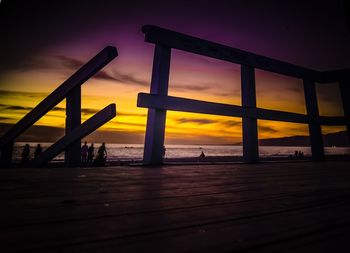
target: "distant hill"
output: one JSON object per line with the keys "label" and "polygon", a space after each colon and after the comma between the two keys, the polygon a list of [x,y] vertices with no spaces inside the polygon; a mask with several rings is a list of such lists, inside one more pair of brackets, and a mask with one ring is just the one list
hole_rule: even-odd
{"label": "distant hill", "polygon": [[[259,145],[264,146],[310,146],[310,143],[309,136],[292,136],[290,137],[275,138],[263,139],[259,140]],[[346,131],[342,131],[340,132],[323,135],[323,138],[324,146],[334,146],[345,147],[349,145],[348,142],[348,138],[347,133]]]}

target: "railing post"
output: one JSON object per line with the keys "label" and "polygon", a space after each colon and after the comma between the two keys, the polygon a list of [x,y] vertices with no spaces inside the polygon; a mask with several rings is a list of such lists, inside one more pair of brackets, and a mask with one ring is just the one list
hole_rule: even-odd
{"label": "railing post", "polygon": [[325,159],[324,155],[324,151],[321,127],[319,119],[319,115],[315,84],[313,81],[305,80],[305,78],[303,82],[304,86],[304,93],[306,105],[307,113],[309,120],[309,131],[311,147],[312,155],[312,159],[315,161],[321,161]]}
{"label": "railing post", "polygon": [[[67,135],[71,132],[76,128],[80,126],[81,122],[81,86],[78,86],[72,90],[67,96],[66,101],[66,123],[65,134]],[[81,157],[81,140],[79,139],[72,144],[66,149],[65,154],[65,162],[66,166],[72,167],[76,167],[80,165]]]}
{"label": "railing post", "polygon": [[[259,161],[258,140],[257,123],[257,119],[255,118],[245,116],[242,119],[243,144],[243,158],[244,162],[251,163],[255,163]],[[255,73],[254,68],[246,65],[241,65],[241,88],[242,106],[244,111],[246,107],[247,108],[256,108],[256,100],[255,77]]]}
{"label": "railing post", "polygon": [[347,118],[346,123],[348,139],[348,145],[350,145],[350,118],[349,120],[350,114],[350,77],[348,77],[348,79],[341,80],[339,83],[340,91],[342,100],[344,115]]}
{"label": "railing post", "polygon": [[14,144],[14,141],[11,141],[4,145],[1,150],[1,162],[0,160],[1,167],[10,167],[12,163],[12,156]]}
{"label": "railing post", "polygon": [[[162,164],[163,162],[163,149],[165,132],[166,114],[166,110],[153,109],[149,109],[148,112],[144,149],[143,163],[151,165]],[[171,53],[171,48],[164,46],[156,44],[154,54],[152,76],[150,92],[152,94],[154,94],[166,96],[168,93],[168,86],[170,65]]]}

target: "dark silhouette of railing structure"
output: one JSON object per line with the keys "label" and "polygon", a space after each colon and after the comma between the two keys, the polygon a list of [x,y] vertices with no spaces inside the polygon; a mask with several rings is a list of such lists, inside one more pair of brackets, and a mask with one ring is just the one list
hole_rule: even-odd
{"label": "dark silhouette of railing structure", "polygon": [[107,46],[78,70],[35,107],[34,109],[27,114],[7,132],[0,138],[1,160],[1,167],[7,167],[12,165],[12,156],[15,139],[65,98],[66,98],[66,119],[65,136],[60,139],[27,165],[40,166],[44,164],[61,152],[65,150],[65,164],[70,167],[80,166],[81,157],[81,139],[95,130],[116,116],[116,105],[112,103],[81,124],[81,85],[100,70],[118,55],[116,47]]}
{"label": "dark silhouette of railing structure", "polygon": [[[313,161],[321,161],[325,159],[321,128],[321,125],[347,125],[347,132],[350,137],[350,73],[349,69],[322,72],[306,68],[216,43],[151,25],[147,25],[142,28],[146,42],[155,44],[150,94],[139,93],[137,106],[148,108],[143,164],[162,164],[164,143],[166,115],[167,110],[228,116],[242,117],[243,151],[243,161],[249,163],[259,162],[257,119],[291,122],[308,124],[312,156]],[[178,97],[168,96],[169,72],[172,48],[221,60],[241,65],[241,96],[242,106],[209,102]],[[255,68],[292,77],[303,79],[304,92],[307,114],[294,113],[260,108],[256,107]],[[316,82],[320,84],[338,82],[340,89],[344,112],[344,116],[338,117],[328,117],[319,115],[315,85]]]}

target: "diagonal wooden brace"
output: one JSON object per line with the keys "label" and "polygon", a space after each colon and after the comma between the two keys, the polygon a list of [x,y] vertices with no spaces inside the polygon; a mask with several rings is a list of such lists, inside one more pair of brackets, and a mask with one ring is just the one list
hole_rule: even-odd
{"label": "diagonal wooden brace", "polygon": [[29,163],[30,166],[37,167],[42,166],[54,157],[63,151],[68,147],[78,140],[86,136],[110,120],[116,116],[116,104],[110,104],[102,110],[97,113],[82,124],[60,139],[55,143],[48,148],[43,152],[36,158]]}

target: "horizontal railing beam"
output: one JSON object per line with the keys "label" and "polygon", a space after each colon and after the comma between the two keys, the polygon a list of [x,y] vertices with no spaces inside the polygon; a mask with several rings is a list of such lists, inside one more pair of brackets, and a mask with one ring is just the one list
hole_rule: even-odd
{"label": "horizontal railing beam", "polygon": [[[309,122],[308,116],[303,114],[274,110],[259,108],[244,108],[240,106],[210,102],[184,98],[169,96],[161,96],[153,94],[139,93],[138,96],[137,106],[140,107],[166,110],[208,114],[225,116],[240,117],[246,117],[255,118],[263,120],[280,121],[296,123],[303,123],[305,124]],[[346,117],[342,116],[334,117],[324,116],[320,116],[319,121],[321,125],[337,126],[338,125],[346,125],[346,122],[350,120]]]}
{"label": "horizontal railing beam", "polygon": [[32,111],[27,114],[16,124],[2,137],[0,139],[0,148],[11,142],[32,125],[49,111],[61,101],[76,87],[82,84],[101,69],[118,55],[116,47],[108,46],[100,52],[88,62],[85,64],[69,78],[48,96],[35,107]]}
{"label": "horizontal railing beam", "polygon": [[209,114],[227,116],[238,117],[242,117],[243,115],[242,107],[240,106],[224,104],[215,103],[183,98],[170,96],[162,96],[153,94],[139,93],[138,96],[137,106],[140,107],[166,110],[198,113]]}
{"label": "horizontal railing beam", "polygon": [[307,115],[289,112],[280,111],[276,110],[271,110],[267,109],[257,108],[257,118],[260,119],[264,120],[281,121],[295,123],[304,123],[304,124],[308,123],[308,119]]}
{"label": "horizontal railing beam", "polygon": [[66,135],[59,140],[44,151],[38,157],[31,161],[29,165],[34,167],[38,167],[43,165],[49,161],[68,147],[75,142],[83,138],[103,125],[109,121],[116,116],[116,104],[111,104],[106,107],[87,120],[82,124],[78,127],[73,129],[70,133]]}
{"label": "horizontal railing beam", "polygon": [[150,25],[142,26],[142,30],[145,34],[145,41],[147,42],[164,45],[173,48],[201,55],[234,63],[241,64],[264,70],[273,72],[293,77],[313,80],[321,83],[324,82],[322,72],[299,66],[274,59],[227,46],[181,33],[176,32],[155,26]]}
{"label": "horizontal railing beam", "polygon": [[333,117],[327,116],[319,116],[321,126],[322,125],[335,126],[339,126],[343,125],[345,126],[347,121],[350,120],[349,118],[342,116],[331,116]]}
{"label": "horizontal railing beam", "polygon": [[317,81],[317,82],[322,83],[327,83],[338,82],[346,80],[350,78],[350,69],[340,69],[342,70],[325,71],[321,73],[321,81]]}
{"label": "horizontal railing beam", "polygon": [[308,119],[306,115],[302,114],[287,112],[266,109],[256,108],[250,108],[248,107],[244,108],[241,106],[217,103],[170,96],[161,96],[153,94],[139,93],[138,96],[137,106],[139,107],[177,111],[208,114],[226,116],[255,118],[264,120],[281,121],[300,123],[308,123]]}

